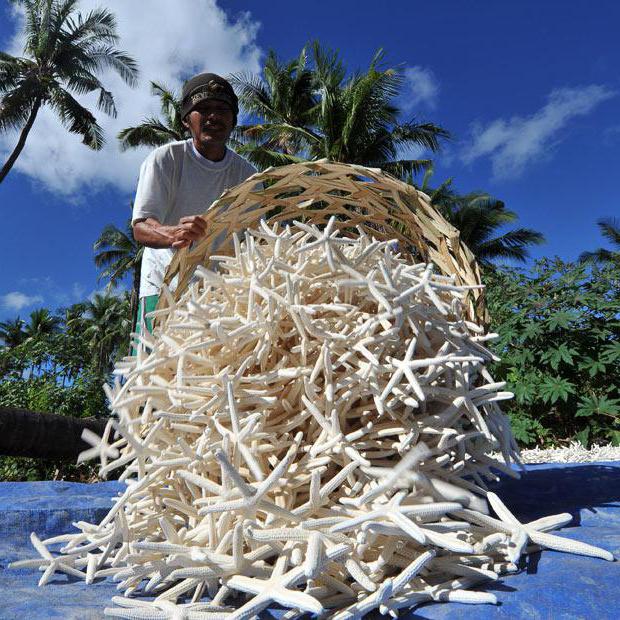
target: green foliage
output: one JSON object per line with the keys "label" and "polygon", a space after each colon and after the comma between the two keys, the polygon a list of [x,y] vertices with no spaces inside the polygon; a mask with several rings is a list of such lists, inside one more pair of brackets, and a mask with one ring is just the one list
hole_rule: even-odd
{"label": "green foliage", "polygon": [[585,252],[580,255],[579,260],[583,262],[593,262],[601,264],[611,263],[620,266],[620,220],[613,218],[603,218],[596,221],[601,233],[612,246],[612,249],[603,248],[599,248],[592,252]]}
{"label": "green foliage", "polygon": [[505,231],[506,226],[514,224],[518,218],[516,213],[506,208],[504,202],[482,191],[477,191],[464,194],[457,193],[452,186],[452,179],[449,179],[434,189],[428,185],[434,171],[430,168],[426,172],[420,189],[430,197],[431,203],[447,221],[459,230],[461,239],[473,253],[482,266],[489,266],[497,259],[508,259],[524,262],[528,256],[528,250],[530,246],[543,244],[545,240],[541,233],[527,228],[516,228]]}
{"label": "green foliage", "polygon": [[92,464],[83,464],[77,465],[72,461],[57,459],[47,460],[24,457],[0,456],[0,481],[14,482],[21,481],[31,481],[57,479],[79,482],[92,482],[96,477],[96,467]]}
{"label": "green foliage", "polygon": [[372,59],[366,71],[349,74],[336,52],[325,50],[316,42],[309,55],[304,47],[298,58],[282,63],[273,52],[268,55],[261,76],[246,74],[233,75],[232,80],[243,108],[253,116],[253,124],[237,127],[235,149],[260,168],[281,165],[297,161],[327,158],[331,160],[379,167],[399,177],[417,172],[429,164],[428,160],[399,159],[411,147],[422,146],[436,152],[441,140],[448,137],[447,131],[434,123],[402,122],[396,102],[403,89],[404,79],[401,69],[382,67],[384,53],[380,49]]}
{"label": "green foliage", "polygon": [[182,122],[181,111],[181,98],[175,91],[162,84],[151,81],[151,91],[153,95],[159,97],[162,119],[155,117],[144,118],[139,125],[123,129],[117,136],[122,150],[147,146],[159,147],[169,142],[182,140],[188,137],[188,133]]}
{"label": "green foliage", "polygon": [[134,325],[136,319],[138,306],[141,265],[144,247],[137,243],[133,235],[133,230],[130,217],[126,223],[124,232],[113,224],[107,225],[93,245],[95,266],[101,270],[99,280],[108,280],[106,290],[110,291],[121,284],[130,274],[132,287],[130,298],[130,316]]}
{"label": "green foliage", "polygon": [[15,0],[24,13],[24,46],[22,58],[0,51],[0,132],[14,128],[22,131],[17,145],[0,172],[0,183],[5,178],[22,150],[30,130],[41,107],[50,107],[68,131],[80,135],[84,144],[95,150],[101,149],[104,143],[103,132],[92,112],[80,104],[75,97],[90,94],[96,96],[96,107],[105,114],[116,116],[117,111],[112,93],[104,87],[98,76],[106,69],[112,70],[130,85],[135,85],[137,78],[137,65],[130,56],[115,47],[118,40],[115,16],[105,8],[97,8],[84,15],[77,11],[78,2],[74,0],[55,0],[39,1]]}
{"label": "green foliage", "polygon": [[[0,407],[11,407],[81,417],[102,416],[107,410],[102,384],[109,379],[115,361],[127,353],[131,326],[129,295],[121,297],[96,295],[91,301],[80,303],[53,314],[48,309],[36,310],[31,314],[30,322],[24,326],[18,320],[5,322],[7,329],[0,334],[6,345],[0,349]],[[53,478],[84,480],[92,476],[93,467],[89,465],[76,466],[73,462],[41,460],[0,456],[0,480],[29,480]],[[23,336],[16,337],[15,326],[23,327]]]}
{"label": "green foliage", "polygon": [[620,268],[612,263],[599,267],[564,262],[557,258],[539,260],[529,274],[514,268],[493,269],[486,273],[488,307],[492,318],[492,329],[500,334],[494,350],[503,358],[494,368],[494,374],[499,379],[507,381],[509,389],[515,393],[515,399],[506,403],[505,408],[510,416],[517,439],[525,445],[536,443],[543,444],[574,438],[587,445],[596,442],[611,442],[620,446],[620,377],[617,369],[620,356]]}

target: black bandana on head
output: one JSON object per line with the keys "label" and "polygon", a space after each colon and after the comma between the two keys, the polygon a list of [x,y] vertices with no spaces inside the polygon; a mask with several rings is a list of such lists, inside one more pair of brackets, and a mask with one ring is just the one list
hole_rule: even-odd
{"label": "black bandana on head", "polygon": [[184,84],[182,94],[182,117],[185,118],[198,103],[205,100],[217,100],[225,102],[231,106],[235,119],[235,124],[238,111],[238,100],[230,83],[219,75],[212,73],[202,73],[190,79]]}

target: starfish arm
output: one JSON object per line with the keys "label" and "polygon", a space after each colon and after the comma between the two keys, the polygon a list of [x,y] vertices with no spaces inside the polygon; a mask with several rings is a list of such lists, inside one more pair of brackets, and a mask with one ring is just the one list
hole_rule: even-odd
{"label": "starfish arm", "polygon": [[250,618],[258,617],[259,613],[268,607],[272,600],[269,597],[259,595],[251,599],[242,606],[237,609],[228,616],[229,620],[247,620]]}
{"label": "starfish arm", "polygon": [[372,592],[376,590],[377,586],[364,571],[359,563],[354,558],[348,558],[345,562],[345,568],[353,579],[366,590]]}
{"label": "starfish arm", "polygon": [[311,531],[309,535],[306,551],[306,559],[304,565],[304,572],[307,579],[314,579],[319,574],[323,558],[323,536],[317,531]]}
{"label": "starfish arm", "polygon": [[202,516],[213,513],[221,513],[240,510],[245,510],[254,503],[252,498],[244,498],[241,499],[218,503],[200,508],[198,512]]}
{"label": "starfish arm", "polygon": [[523,526],[496,494],[492,492],[487,492],[487,498],[491,506],[500,519],[507,524],[515,527],[522,528]]}
{"label": "starfish arm", "polygon": [[451,536],[422,527],[421,530],[429,541],[433,544],[439,547],[455,553],[464,554],[470,554],[474,553],[474,548],[468,543],[453,536]]}
{"label": "starfish arm", "polygon": [[560,514],[547,516],[524,524],[527,529],[533,529],[544,532],[563,527],[567,525],[573,521],[573,515],[569,513],[562,513]]}
{"label": "starfish arm", "polygon": [[463,604],[486,604],[497,605],[498,601],[496,596],[489,592],[480,592],[461,589],[455,589],[453,590],[439,590],[433,593],[433,599],[437,601],[442,601],[457,602]]}
{"label": "starfish arm", "polygon": [[31,543],[35,548],[37,552],[41,555],[43,559],[48,560],[53,562],[54,558],[48,549],[33,531],[30,536]]}
{"label": "starfish arm", "polygon": [[115,608],[104,608],[104,616],[109,617],[123,618],[129,620],[166,620],[171,617],[167,612],[153,608],[135,608],[131,609]]}
{"label": "starfish arm", "polygon": [[324,609],[319,600],[306,593],[285,588],[279,586],[270,590],[270,595],[273,600],[286,607],[298,608],[304,611],[317,614],[323,613]]}
{"label": "starfish arm", "polygon": [[426,544],[427,540],[427,537],[420,527],[411,520],[396,510],[391,510],[385,514],[391,520],[407,534],[412,538],[422,544]]}
{"label": "starfish arm", "polygon": [[[288,468],[296,453],[298,448],[298,443],[294,443],[289,449],[284,457],[272,471],[269,475],[257,488],[256,493],[259,497],[267,493],[280,479]],[[295,439],[296,442],[302,438],[298,435]]]}
{"label": "starfish arm", "polygon": [[345,521],[343,521],[334,525],[330,528],[330,532],[339,532],[353,529],[357,526],[362,524],[367,521],[370,521],[378,517],[385,516],[382,510],[376,510],[371,512],[365,513],[358,516],[349,518]]}
{"label": "starfish arm", "polygon": [[529,540],[527,531],[522,527],[516,528],[510,538],[510,542],[508,546],[507,555],[508,561],[516,563],[518,561],[526,547]]}
{"label": "starfish arm", "polygon": [[575,540],[561,537],[529,529],[527,531],[530,538],[534,543],[550,549],[581,555],[600,558],[611,562],[615,561],[612,553],[606,550]]}
{"label": "starfish arm", "polygon": [[413,389],[414,392],[418,398],[421,402],[426,400],[426,396],[421,387],[417,379],[411,369],[407,366],[404,366],[404,371],[409,383]]}
{"label": "starfish arm", "polygon": [[243,480],[240,474],[230,462],[222,450],[220,449],[215,451],[215,458],[231,479],[234,485],[246,499],[254,497],[256,493],[256,490]]}
{"label": "starfish arm", "polygon": [[234,575],[226,581],[226,585],[240,591],[253,594],[258,594],[265,590],[267,582],[263,580],[248,577],[241,575]]}

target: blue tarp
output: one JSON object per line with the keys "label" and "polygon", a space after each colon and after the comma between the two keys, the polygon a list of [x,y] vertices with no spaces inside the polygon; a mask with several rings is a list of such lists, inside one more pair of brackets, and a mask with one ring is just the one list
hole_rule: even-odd
{"label": "blue tarp", "polygon": [[[35,482],[31,483],[0,483],[0,619],[39,620],[53,618],[84,620],[103,618],[103,609],[117,592],[113,582],[103,580],[90,586],[65,574],[56,574],[48,586],[37,588],[39,574],[33,570],[7,570],[10,561],[37,557],[29,542],[30,531],[36,531],[42,538],[73,531],[71,523],[80,520],[99,522],[111,505],[111,498],[124,486],[115,482],[84,484],[57,482]],[[523,561],[520,573],[503,578],[498,582],[487,585],[485,589],[495,592],[500,602],[498,606],[471,606],[451,603],[425,605],[400,616],[409,619],[443,619],[478,618],[486,620],[507,619],[599,620],[620,618],[620,563],[564,554],[545,550]],[[573,515],[573,522],[561,531],[563,535],[605,548],[620,559],[620,463],[589,463],[585,464],[529,466],[521,481],[502,480],[497,491],[508,506],[521,520],[529,521],[546,515],[567,512]]]}

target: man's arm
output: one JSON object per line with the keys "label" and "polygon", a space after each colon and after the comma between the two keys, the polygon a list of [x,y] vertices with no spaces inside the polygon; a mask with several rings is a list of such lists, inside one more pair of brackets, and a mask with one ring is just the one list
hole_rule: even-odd
{"label": "man's arm", "polygon": [[193,242],[202,238],[206,232],[206,222],[199,216],[188,216],[180,219],[178,225],[163,225],[156,219],[151,217],[143,219],[138,219],[133,222],[133,231],[135,240],[143,245],[153,248],[169,248],[180,249],[188,246]]}
{"label": "man's arm", "polygon": [[138,243],[153,248],[171,248],[178,249],[189,246],[192,242],[201,238],[206,233],[206,224],[200,216],[182,217],[177,224],[161,224],[162,220],[170,222],[169,215],[174,198],[174,193],[170,187],[174,185],[175,169],[174,153],[170,149],[160,148],[152,152],[142,164],[133,208],[132,221],[134,237]]}

